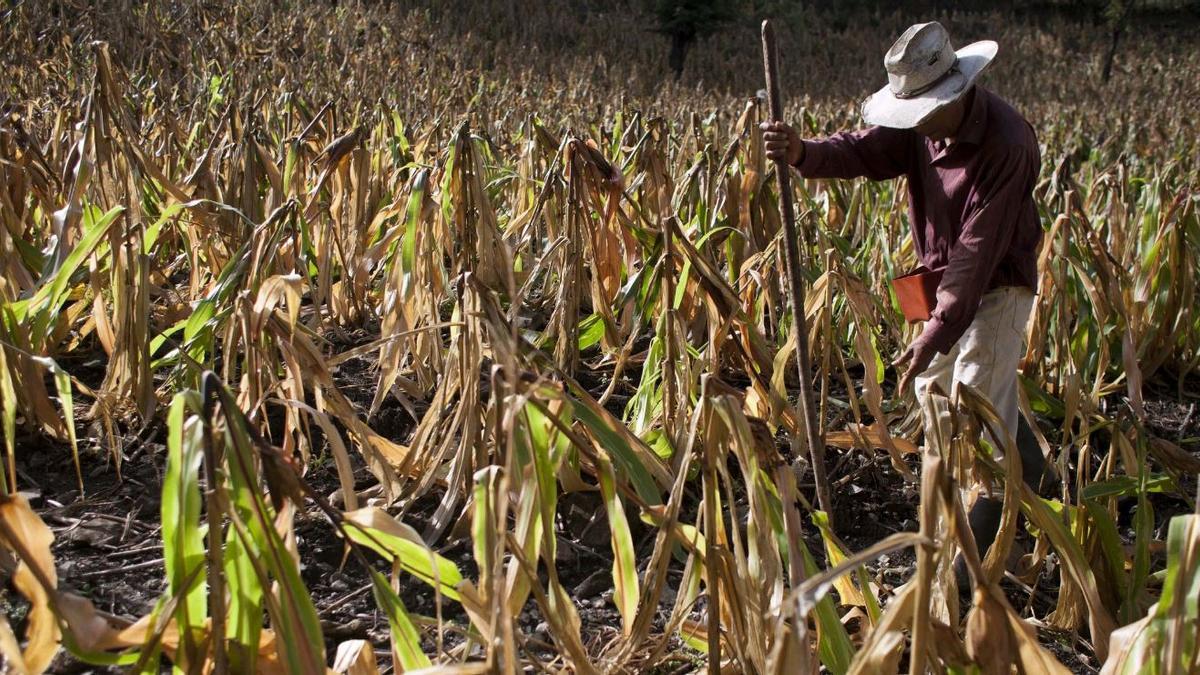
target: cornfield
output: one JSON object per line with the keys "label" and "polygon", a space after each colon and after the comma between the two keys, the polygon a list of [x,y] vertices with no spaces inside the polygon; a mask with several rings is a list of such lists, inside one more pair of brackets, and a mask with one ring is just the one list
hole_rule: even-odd
{"label": "cornfield", "polygon": [[[998,463],[982,434],[1001,425],[989,403],[969,388],[917,402],[886,365],[920,329],[905,324],[886,280],[915,266],[902,184],[795,180],[807,292],[802,302],[835,512],[817,511],[799,416],[774,166],[764,158],[759,123],[766,119],[754,22],[736,25],[697,50],[679,82],[662,70],[663,39],[644,31],[633,5],[485,2],[457,8],[421,3],[110,3],[65,2],[12,2],[4,9],[0,138],[0,571],[0,653],[8,673],[72,672],[82,664],[134,672],[378,673],[580,672],[915,673],[1200,673],[1200,433],[1192,415],[1200,392],[1200,139],[1189,104],[1200,96],[1200,54],[1181,32],[1152,28],[1130,37],[1111,84],[1099,83],[1086,24],[973,12],[941,17],[954,33],[998,39],[1002,55],[987,83],[1029,114],[1043,147],[1041,282],[1021,370],[1023,415],[1058,478],[1037,491],[1021,480],[1021,454],[1011,446]],[[843,30],[812,11],[781,8],[788,119],[811,137],[857,125],[854,100],[877,84],[881,50],[914,16],[885,15]],[[73,578],[80,535],[114,497],[94,494],[99,475],[146,482],[121,487],[152,500],[85,555],[93,565]],[[964,486],[976,474],[1001,485],[1005,512],[996,542],[982,558],[966,526]],[[94,581],[137,571],[155,576],[144,613],[102,601]],[[60,503],[40,467],[69,466],[74,502]],[[920,405],[930,406],[944,426],[922,439]],[[959,590],[950,565],[961,551],[972,587]],[[330,574],[357,587],[329,593]]]}

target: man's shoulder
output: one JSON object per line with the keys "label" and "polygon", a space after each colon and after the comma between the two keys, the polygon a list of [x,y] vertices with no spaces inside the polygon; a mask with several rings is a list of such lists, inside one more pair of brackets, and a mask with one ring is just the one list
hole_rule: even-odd
{"label": "man's shoulder", "polygon": [[1039,152],[1038,143],[1032,126],[1026,118],[1010,103],[995,93],[985,89],[988,100],[988,144],[995,151],[1005,154],[1016,151]]}

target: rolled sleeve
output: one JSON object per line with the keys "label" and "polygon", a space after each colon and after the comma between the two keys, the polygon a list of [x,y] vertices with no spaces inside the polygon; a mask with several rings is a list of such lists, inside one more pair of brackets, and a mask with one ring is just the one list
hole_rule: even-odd
{"label": "rolled sleeve", "polygon": [[865,177],[875,180],[885,180],[907,173],[912,163],[915,139],[914,131],[879,127],[868,127],[854,132],[842,132],[820,140],[802,140],[804,148],[803,158],[795,167],[804,178],[848,178]]}
{"label": "rolled sleeve", "polygon": [[937,291],[937,305],[918,340],[944,354],[948,353],[973,321],[982,297],[1011,242],[1018,226],[1017,220],[1025,201],[1031,199],[1031,190],[1037,174],[1038,158],[1027,147],[1005,146],[989,164],[988,178],[981,181],[972,199],[974,204],[950,253],[948,262]]}

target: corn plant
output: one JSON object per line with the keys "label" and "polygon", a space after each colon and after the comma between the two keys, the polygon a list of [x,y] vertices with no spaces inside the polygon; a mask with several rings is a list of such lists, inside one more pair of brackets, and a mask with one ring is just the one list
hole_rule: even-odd
{"label": "corn plant", "polygon": [[[1045,232],[1037,300],[1021,368],[1022,414],[1063,482],[1046,496],[1023,482],[1020,456],[986,399],[967,387],[919,402],[891,388],[886,356],[913,339],[886,281],[916,264],[899,184],[797,181],[792,195],[777,194],[758,130],[766,111],[736,74],[757,71],[756,30],[735,22],[687,67],[715,78],[706,89],[656,77],[655,50],[626,13],[588,24],[568,2],[516,17],[517,3],[482,2],[452,13],[434,3],[379,6],[303,4],[300,12],[259,1],[167,11],[152,2],[105,12],[68,0],[53,10],[26,2],[4,9],[6,87],[0,93],[0,567],[28,610],[22,623],[0,616],[0,654],[15,672],[45,673],[60,647],[82,662],[154,673],[166,662],[177,672],[623,672],[706,665],[713,672],[1065,672],[1033,626],[1060,631],[1107,672],[1183,673],[1196,669],[1197,515],[1174,514],[1164,536],[1155,530],[1159,494],[1196,506],[1194,439],[1166,438],[1146,405],[1153,388],[1191,394],[1200,360],[1198,138],[1186,103],[1200,94],[1196,51],[1173,33],[1145,35],[1106,88],[1085,76],[1067,93],[1057,73],[998,62],[994,82],[1034,120],[1047,162],[1035,191]],[[82,495],[88,492],[81,455],[98,450],[119,470],[130,441],[164,440],[160,522],[165,590],[145,617],[111,617],[61,585],[51,552],[54,534],[23,496],[22,462],[35,452],[71,452]],[[838,518],[811,507],[808,465],[797,457],[793,321],[782,282],[780,199],[795,200],[808,267],[803,308],[823,438],[836,465],[859,455],[920,492],[916,528],[855,549],[831,524],[856,515],[849,495]],[[878,69],[876,49],[907,18],[894,13],[859,31],[839,31],[805,9],[787,9],[782,26],[806,29],[784,78],[830,84],[787,108],[806,137],[856,124],[847,102]],[[299,514],[320,518],[367,577],[387,642],[331,641],[299,572],[307,552],[295,534]],[[562,567],[566,502],[592,492],[604,520],[614,626],[588,626]],[[1046,35],[1081,41],[1083,28],[1056,17],[1044,31],[1001,13],[983,13],[1004,45],[1090,70],[1084,58]],[[971,477],[986,477],[1005,506],[997,542],[982,556],[965,523]],[[911,549],[916,571],[898,588],[885,589],[875,559]],[[572,54],[499,48],[511,34],[545,46],[574,35]],[[371,392],[354,391],[342,371],[354,361],[370,362]],[[1051,583],[1053,611],[1038,617],[1013,599],[1044,592]],[[309,479],[320,469],[335,473],[340,502],[315,492]],[[388,409],[412,418],[403,434],[386,435],[377,420]],[[356,462],[378,483],[379,503],[356,491]],[[1011,573],[1004,563],[1020,533],[1034,548]],[[432,596],[436,617],[410,612],[405,598]],[[962,555],[972,588],[958,589],[950,567]],[[545,621],[545,640],[521,622],[526,611]],[[471,560],[460,565],[439,551],[461,545]],[[54,12],[87,16],[86,32]],[[922,438],[926,412],[944,423]]]}

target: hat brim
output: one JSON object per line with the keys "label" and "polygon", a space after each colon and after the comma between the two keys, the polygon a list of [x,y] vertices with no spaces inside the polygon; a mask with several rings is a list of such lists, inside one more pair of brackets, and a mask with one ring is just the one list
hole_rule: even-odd
{"label": "hat brim", "polygon": [[958,72],[952,74],[927,91],[913,98],[898,98],[886,85],[863,102],[860,110],[867,124],[895,128],[913,128],[919,125],[940,108],[956,100],[968,91],[980,73],[990,64],[997,54],[998,46],[995,41],[986,40],[973,43],[956,51]]}

